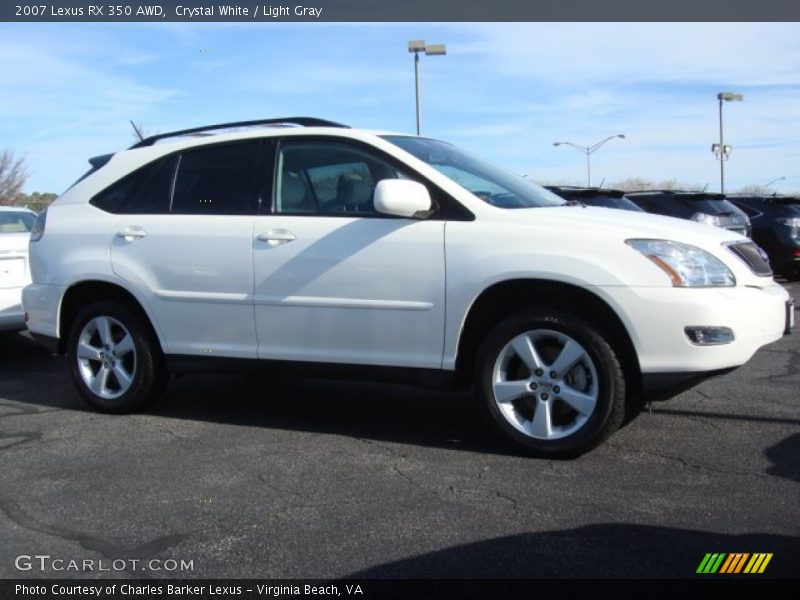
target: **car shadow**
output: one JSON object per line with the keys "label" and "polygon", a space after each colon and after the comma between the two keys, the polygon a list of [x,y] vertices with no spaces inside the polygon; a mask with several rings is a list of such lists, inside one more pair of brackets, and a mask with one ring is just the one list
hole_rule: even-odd
{"label": "car shadow", "polygon": [[743,580],[750,580],[754,577],[797,577],[798,553],[800,549],[800,538],[782,535],[753,533],[737,535],[643,525],[607,523],[564,530],[511,535],[453,547],[374,566],[348,575],[345,579],[425,579],[504,579],[571,578],[613,579],[622,578],[653,579],[738,577],[734,575],[696,574],[697,569],[707,553],[773,553],[763,575],[738,575]]}
{"label": "car shadow", "polygon": [[788,479],[796,482],[800,482],[800,433],[796,433],[786,438],[780,442],[772,446],[766,450],[766,456],[774,464],[766,470],[769,474]]}
{"label": "car shadow", "polygon": [[[514,450],[504,444],[487,426],[481,413],[469,395],[434,391],[413,386],[355,381],[315,379],[282,375],[274,371],[259,373],[239,373],[225,374],[205,373],[171,377],[163,396],[147,410],[147,414],[174,419],[188,419],[215,423],[341,435],[364,439],[484,453],[513,454]],[[32,405],[91,412],[74,388],[67,370],[66,357],[52,356],[33,341],[22,336],[11,336],[0,340],[0,398]]]}

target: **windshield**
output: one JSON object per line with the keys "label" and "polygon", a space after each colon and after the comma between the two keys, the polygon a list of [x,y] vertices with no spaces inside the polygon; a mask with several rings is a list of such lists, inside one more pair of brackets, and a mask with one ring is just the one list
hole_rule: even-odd
{"label": "windshield", "polygon": [[9,233],[25,233],[30,232],[36,217],[34,214],[28,212],[27,211],[0,211],[0,234]]}
{"label": "windshield", "polygon": [[500,208],[529,208],[564,205],[565,201],[561,198],[527,179],[499,168],[465,153],[450,144],[435,140],[414,137],[389,135],[383,138],[430,165],[487,203]]}

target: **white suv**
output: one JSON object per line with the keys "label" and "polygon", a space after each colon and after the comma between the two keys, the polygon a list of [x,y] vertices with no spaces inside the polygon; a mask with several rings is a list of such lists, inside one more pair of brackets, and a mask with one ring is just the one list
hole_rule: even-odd
{"label": "white suv", "polygon": [[447,143],[419,137],[361,131],[318,119],[294,118],[218,125],[151,137],[117,154],[92,159],[92,169],[39,217],[31,241],[32,284],[23,291],[30,332],[58,353],[67,353],[74,381],[85,399],[101,410],[120,413],[140,409],[157,395],[170,371],[225,368],[242,361],[298,366],[354,376],[473,388],[499,431],[518,447],[548,456],[572,456],[592,448],[612,433],[643,398],[668,396],[704,378],[742,365],[762,346],[790,331],[793,308],[787,292],[773,281],[768,263],[752,241],[723,229],[671,218],[569,204],[531,182],[472,157]]}

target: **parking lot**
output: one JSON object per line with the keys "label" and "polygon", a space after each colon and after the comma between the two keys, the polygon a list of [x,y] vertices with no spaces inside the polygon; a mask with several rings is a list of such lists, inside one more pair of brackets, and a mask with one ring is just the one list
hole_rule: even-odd
{"label": "parking lot", "polygon": [[[116,417],[89,411],[73,389],[64,363],[22,336],[4,337],[0,343],[0,496],[0,577],[84,576],[316,578],[343,577],[691,577],[706,552],[774,552],[766,575],[796,577],[800,570],[800,334],[795,333],[760,351],[746,366],[645,411],[597,450],[574,461],[538,460],[510,454],[483,425],[464,397],[408,387],[298,379],[281,381],[245,375],[198,375],[172,379],[162,400],[146,414]],[[160,559],[191,562],[191,569],[89,573],[15,568],[15,556],[37,554],[68,560]],[[800,299],[800,282],[785,285]]]}

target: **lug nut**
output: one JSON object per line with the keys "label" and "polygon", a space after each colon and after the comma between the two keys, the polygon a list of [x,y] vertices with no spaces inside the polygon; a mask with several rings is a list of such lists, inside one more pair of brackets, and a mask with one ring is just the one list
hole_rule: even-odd
{"label": "lug nut", "polygon": [[551,371],[550,374],[550,378],[555,379],[557,378],[557,373],[555,371]]}
{"label": "lug nut", "polygon": [[529,384],[529,389],[532,390],[536,390],[538,386],[537,385],[537,384],[533,382]]}
{"label": "lug nut", "polygon": [[559,386],[554,386],[553,391],[556,394],[560,393],[560,389]]}
{"label": "lug nut", "polygon": [[543,393],[542,395],[541,393],[541,400],[546,401],[549,399],[549,395],[547,393]]}
{"label": "lug nut", "polygon": [[542,376],[543,374],[543,373],[542,369],[536,369],[535,371],[535,375],[538,376]]}

